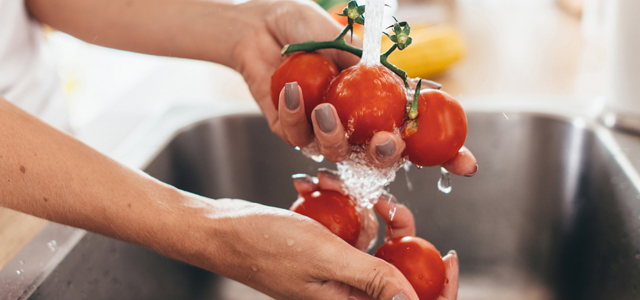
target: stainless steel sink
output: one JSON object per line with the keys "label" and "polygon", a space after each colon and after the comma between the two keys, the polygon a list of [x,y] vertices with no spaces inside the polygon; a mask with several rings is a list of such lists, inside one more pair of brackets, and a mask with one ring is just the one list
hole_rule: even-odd
{"label": "stainless steel sink", "polygon": [[[456,249],[460,257],[461,273],[459,299],[508,299],[512,300],[573,299],[640,299],[640,178],[633,165],[640,152],[638,138],[616,134],[582,119],[535,113],[511,113],[507,116],[500,112],[476,112],[470,111],[467,147],[472,149],[480,164],[479,172],[472,178],[452,177],[453,191],[447,195],[437,191],[438,169],[411,169],[405,177],[402,170],[390,189],[416,216],[417,234],[433,243],[443,254],[450,249]],[[315,174],[318,167],[336,168],[331,162],[315,163],[287,146],[270,132],[263,118],[256,114],[238,114],[207,119],[194,125],[174,137],[144,169],[156,178],[186,190],[213,198],[233,197],[286,208],[296,199],[290,177],[295,173]],[[269,299],[251,289],[211,273],[162,256],[149,250],[88,232],[42,283],[33,285],[23,298],[36,299]],[[4,269],[0,276],[15,276],[15,271]],[[412,183],[413,190],[409,190],[407,180]]]}

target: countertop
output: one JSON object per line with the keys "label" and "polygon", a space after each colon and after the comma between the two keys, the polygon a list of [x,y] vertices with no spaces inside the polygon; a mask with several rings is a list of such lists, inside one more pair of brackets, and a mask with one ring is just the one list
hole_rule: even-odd
{"label": "countertop", "polygon": [[[575,101],[582,98],[587,104],[604,92],[604,50],[582,39],[580,22],[575,16],[561,11],[552,0],[531,1],[460,0],[425,3],[402,2],[397,17],[412,22],[446,23],[454,25],[463,35],[468,49],[466,57],[445,73],[433,79],[443,84],[443,90],[447,91],[465,103],[479,99],[496,98],[507,99],[516,103],[522,99],[545,99],[553,101]],[[157,98],[147,94],[168,96],[156,87],[166,84],[180,86],[180,76],[166,77],[161,75],[188,70],[186,66],[195,62],[171,61],[156,69],[150,79],[141,82],[136,90],[122,97],[121,101],[112,105],[108,111],[76,133],[76,137],[106,155],[112,155],[117,147],[149,113],[149,107],[157,107]],[[46,225],[47,221],[0,207],[0,269],[4,266],[26,243]],[[244,102],[252,101],[246,86],[238,74],[226,68],[209,64],[196,67],[212,73],[218,88],[206,92],[225,94],[225,99]],[[207,101],[208,96],[198,96],[177,102],[198,102]],[[141,94],[145,94],[149,100],[132,103],[131,99],[139,99]],[[169,99],[162,106],[174,104]],[[185,85],[193,84],[185,81]]]}

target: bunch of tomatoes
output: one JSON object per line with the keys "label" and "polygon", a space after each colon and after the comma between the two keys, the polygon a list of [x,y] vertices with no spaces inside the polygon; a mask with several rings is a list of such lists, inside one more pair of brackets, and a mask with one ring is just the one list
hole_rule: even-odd
{"label": "bunch of tomatoes", "polygon": [[[393,47],[380,56],[382,64],[376,65],[359,64],[341,71],[329,60],[313,51],[324,48],[334,48],[361,55],[361,50],[345,44],[344,37],[347,32],[353,32],[353,24],[363,24],[364,7],[351,1],[341,15],[348,17],[346,28],[336,40],[329,42],[309,42],[286,46],[282,53],[299,51],[283,61],[271,77],[271,94],[274,107],[278,109],[279,95],[286,83],[297,81],[302,91],[307,120],[311,121],[311,113],[316,106],[322,103],[329,103],[334,106],[352,144],[366,145],[374,134],[381,131],[400,132],[406,144],[403,156],[418,166],[434,166],[442,164],[454,157],[464,144],[467,132],[467,119],[460,103],[448,94],[437,89],[421,89],[420,80],[413,94],[409,87],[406,73],[387,62],[386,57],[396,49],[402,50],[411,44],[410,27],[406,22],[396,22],[393,27],[393,35],[386,34],[394,43]],[[445,285],[445,268],[440,254],[434,246],[421,238],[406,236],[388,240],[375,252],[376,256],[394,265],[407,277],[422,300],[437,299]],[[362,225],[354,199],[335,191],[319,190],[301,196],[291,209],[316,220],[349,244],[354,245],[358,239]]]}

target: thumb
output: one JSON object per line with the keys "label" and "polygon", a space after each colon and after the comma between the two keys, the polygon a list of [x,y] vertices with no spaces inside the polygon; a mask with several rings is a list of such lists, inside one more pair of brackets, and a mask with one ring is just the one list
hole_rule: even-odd
{"label": "thumb", "polygon": [[335,268],[335,280],[345,283],[362,291],[377,300],[420,300],[408,281],[400,271],[392,265],[378,258],[351,248],[348,252],[333,257],[344,257],[343,265]]}

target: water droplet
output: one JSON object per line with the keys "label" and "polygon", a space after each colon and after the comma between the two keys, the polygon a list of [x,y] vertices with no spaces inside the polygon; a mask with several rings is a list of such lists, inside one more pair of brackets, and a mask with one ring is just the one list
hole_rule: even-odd
{"label": "water droplet", "polygon": [[301,149],[301,148],[297,146],[294,148],[296,151],[300,151]]}
{"label": "water droplet", "polygon": [[395,206],[389,210],[389,219],[391,222],[394,218],[396,211],[396,206]]}
{"label": "water droplet", "polygon": [[286,239],[286,243],[288,246],[292,246],[294,244],[294,240],[292,239],[288,239],[290,238]]}
{"label": "water droplet", "polygon": [[264,238],[267,239],[269,238],[269,235],[268,234],[264,234]]}
{"label": "water droplet", "polygon": [[23,271],[21,268],[20,270],[16,270],[16,273],[19,275],[23,273]]}
{"label": "water droplet", "polygon": [[298,252],[302,252],[302,248],[297,248],[296,251]]}
{"label": "water droplet", "polygon": [[20,265],[24,265],[24,261],[22,260],[20,260],[19,263]]}
{"label": "water droplet", "polygon": [[53,240],[49,242],[48,241],[47,245],[49,249],[53,252],[56,251],[57,245],[57,244],[55,240]]}
{"label": "water droplet", "polygon": [[318,163],[319,163],[323,162],[324,158],[324,156],[322,155],[310,155],[311,159]]}
{"label": "water droplet", "polygon": [[257,272],[259,270],[257,266],[254,265],[250,268],[252,268],[252,270]]}
{"label": "water droplet", "polygon": [[446,194],[450,193],[452,189],[451,185],[449,172],[444,168],[441,167],[441,176],[437,183],[438,189],[442,192]]}
{"label": "water droplet", "polygon": [[420,280],[424,279],[424,275],[420,275],[419,278]]}

